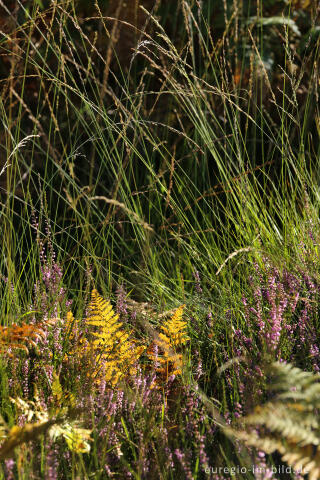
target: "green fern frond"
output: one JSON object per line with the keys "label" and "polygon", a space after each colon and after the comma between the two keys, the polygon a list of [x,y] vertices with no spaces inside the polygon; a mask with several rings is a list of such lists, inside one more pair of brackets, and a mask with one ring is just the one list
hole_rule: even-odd
{"label": "green fern frond", "polygon": [[241,419],[241,430],[236,425],[232,428],[225,429],[248,445],[272,455],[276,450],[281,454],[282,460],[296,470],[302,470],[309,475],[309,480],[315,480],[320,478],[320,425],[318,411],[320,404],[320,375],[305,372],[291,365],[277,362],[271,366],[271,382],[270,389],[274,394],[274,399],[266,404],[256,407],[253,413]]}
{"label": "green fern frond", "polygon": [[315,380],[317,376],[320,380],[320,376],[312,373],[304,371],[288,363],[288,364],[281,362],[274,362],[270,367],[270,372],[272,379],[272,383],[269,389],[278,392],[284,392],[284,396],[290,394],[290,392],[295,391],[297,392],[305,390],[309,385],[315,385]]}

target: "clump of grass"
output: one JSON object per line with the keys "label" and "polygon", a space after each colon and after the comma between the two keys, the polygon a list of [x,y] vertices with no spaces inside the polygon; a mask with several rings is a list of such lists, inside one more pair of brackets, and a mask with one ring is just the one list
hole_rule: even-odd
{"label": "clump of grass", "polygon": [[[83,17],[80,4],[58,0],[47,6],[39,2],[18,2],[14,13],[0,2],[10,21],[1,38],[4,65],[11,65],[1,95],[3,162],[1,159],[1,230],[5,251],[0,260],[1,304],[1,376],[0,409],[3,419],[1,448],[8,449],[13,457],[2,466],[2,478],[106,478],[202,478],[208,471],[212,478],[224,478],[214,467],[259,465],[269,474],[275,459],[226,437],[224,426],[238,418],[239,423],[259,404],[268,400],[268,365],[275,360],[294,363],[304,370],[319,371],[318,317],[319,171],[318,50],[318,8],[310,2],[285,2],[259,8],[249,2],[179,1],[173,16],[168,2],[157,2],[152,12],[141,4],[145,28],[136,20],[131,27],[117,7],[116,20],[107,16],[102,2],[96,2],[90,18]],[[116,44],[122,27],[133,30],[136,43],[126,69]],[[46,414],[42,425],[28,425],[36,415],[25,407],[37,403]]]}

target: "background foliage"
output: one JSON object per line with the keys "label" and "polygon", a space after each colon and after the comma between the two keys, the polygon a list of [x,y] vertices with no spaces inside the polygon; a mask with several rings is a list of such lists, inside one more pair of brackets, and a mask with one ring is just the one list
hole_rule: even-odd
{"label": "background foliage", "polygon": [[[274,361],[289,362],[314,374],[311,378],[317,385],[320,364],[318,330],[319,256],[319,155],[320,151],[319,78],[319,2],[310,0],[235,1],[231,0],[127,1],[12,0],[0,3],[0,100],[1,114],[0,149],[1,235],[3,246],[0,262],[1,302],[1,350],[10,349],[16,366],[14,370],[3,355],[1,405],[8,445],[18,445],[17,462],[5,464],[3,474],[27,478],[37,471],[40,477],[77,478],[112,474],[141,478],[201,478],[207,465],[263,464],[265,472],[277,461],[276,446],[259,453],[252,445],[252,410],[269,399],[270,366]],[[60,383],[55,376],[64,367],[63,359],[87,334],[85,327],[91,289],[95,288],[114,303],[121,321],[136,343],[161,349],[170,342],[163,319],[184,303],[184,316],[180,324],[188,327],[188,343],[176,358],[185,359],[183,368],[175,368],[176,378],[167,377],[162,389],[154,388],[153,375],[157,375],[157,353],[144,353],[133,380],[118,387],[88,385],[83,363],[68,364],[72,382]],[[291,452],[310,454],[318,440],[316,421],[304,448],[290,440],[280,452],[295,465]],[[43,438],[35,450],[20,441],[52,431],[53,423],[56,430],[45,450]],[[82,433],[70,394],[75,397],[76,406],[93,416]],[[238,419],[235,428],[242,440],[230,440],[236,434],[218,428]],[[270,425],[260,423],[256,429],[262,442]],[[41,392],[41,410],[35,408],[37,393],[33,392],[34,383]],[[165,348],[161,358],[175,363],[174,353]],[[39,430],[25,422],[27,418],[45,422]],[[93,432],[93,447],[88,455],[88,428]],[[306,400],[308,409],[316,416],[316,406]],[[104,419],[102,405],[107,402],[109,411]],[[162,344],[153,334],[162,331]],[[32,334],[31,348],[26,339],[28,331]],[[66,467],[72,456],[72,473]],[[121,326],[113,324],[115,336]],[[267,403],[262,413],[274,405]],[[21,466],[23,455],[29,460]]]}

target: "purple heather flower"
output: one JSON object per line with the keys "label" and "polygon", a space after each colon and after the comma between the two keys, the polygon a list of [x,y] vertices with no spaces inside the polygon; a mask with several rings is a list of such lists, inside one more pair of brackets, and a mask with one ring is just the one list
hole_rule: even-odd
{"label": "purple heather flower", "polygon": [[13,480],[14,478],[14,474],[13,472],[15,464],[14,460],[11,458],[6,460],[5,461],[5,465],[6,477],[5,475],[6,480]]}
{"label": "purple heather flower", "polygon": [[202,292],[200,276],[199,272],[196,269],[193,274],[195,279],[195,288],[198,294],[201,294]]}
{"label": "purple heather flower", "polygon": [[126,293],[125,289],[123,285],[120,285],[117,290],[116,293],[117,302],[116,305],[116,310],[118,314],[125,316],[127,315],[127,308],[126,297]]}
{"label": "purple heather flower", "polygon": [[59,459],[59,455],[57,449],[54,445],[51,445],[48,451],[47,458],[47,474],[46,478],[49,480],[58,480],[58,473]]}
{"label": "purple heather flower", "polygon": [[174,452],[182,468],[185,475],[185,478],[188,480],[192,480],[193,478],[192,472],[189,466],[186,462],[185,455],[180,449],[176,449]]}
{"label": "purple heather flower", "polygon": [[28,398],[29,392],[29,361],[27,358],[23,363],[22,370],[22,375],[23,377],[22,381],[23,393],[25,398]]}

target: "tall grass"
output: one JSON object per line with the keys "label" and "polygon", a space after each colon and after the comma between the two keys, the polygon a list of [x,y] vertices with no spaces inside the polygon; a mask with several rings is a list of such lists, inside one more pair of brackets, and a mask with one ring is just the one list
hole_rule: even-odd
{"label": "tall grass", "polygon": [[[317,75],[319,67],[318,8],[310,5],[310,29],[305,36],[305,48],[297,52],[297,26],[292,18],[300,12],[298,2],[290,2],[283,15],[265,18],[263,9],[241,2],[222,2],[216,12],[210,2],[179,1],[175,21],[169,22],[170,6],[161,1],[152,12],[144,11],[145,29],[107,17],[97,3],[90,18],[82,18],[76,1],[53,1],[45,11],[32,1],[27,8],[17,1],[21,21],[0,1],[16,28],[1,37],[1,51],[10,70],[2,85],[1,107],[2,135],[1,233],[4,245],[0,266],[2,290],[1,312],[3,327],[21,321],[29,314],[36,318],[65,317],[70,299],[75,317],[84,318],[92,287],[115,301],[117,288],[123,284],[129,295],[126,317],[138,337],[146,338],[151,334],[146,325],[161,325],[160,313],[185,304],[189,320],[190,349],[188,365],[178,397],[193,399],[195,380],[206,395],[216,397],[221,413],[236,412],[236,404],[243,401],[238,387],[244,383],[236,367],[229,376],[217,373],[224,363],[245,354],[232,332],[248,328],[247,337],[258,335],[249,314],[243,312],[243,297],[254,299],[254,274],[276,279],[281,288],[286,289],[283,271],[318,281],[317,248],[319,198],[319,120]],[[155,437],[165,445],[164,420],[158,424],[154,419],[159,415],[154,394],[150,400],[150,418],[127,410],[121,403],[113,413],[127,438],[125,464],[132,457],[134,466],[126,465],[133,478],[151,478],[144,458],[124,425],[128,414],[130,427],[139,431],[143,439],[140,448],[147,444],[149,424],[155,425]],[[157,450],[159,470],[153,478],[203,478],[204,450],[199,449],[195,463],[183,456],[193,441],[182,435],[185,446],[169,444],[177,459],[165,461],[165,448]],[[205,415],[198,404],[190,414],[193,431],[201,445],[205,434],[216,440],[207,448],[214,459],[214,442],[219,445],[218,461],[235,462],[235,446],[215,430],[212,414],[207,412],[201,428],[196,425]],[[117,56],[116,37],[121,26],[131,30],[137,41],[126,68]],[[79,478],[108,475],[99,471],[103,462],[97,453],[99,442],[95,437],[92,457],[81,464]],[[272,67],[267,53],[280,38],[281,65]],[[165,428],[181,423],[186,408],[182,399]],[[8,374],[3,373],[2,406],[8,404]],[[73,472],[64,471],[65,478],[76,478],[79,459],[72,457]],[[46,275],[55,270],[56,289],[49,289]],[[196,378],[196,351],[205,373]],[[309,296],[302,280],[294,294]],[[212,26],[212,12],[224,21]],[[46,475],[42,450],[40,462],[42,475]],[[292,362],[295,355],[283,352],[283,358]],[[170,467],[178,458],[180,467],[175,471]],[[6,411],[5,416],[13,422],[14,413]],[[31,478],[31,469],[18,478]],[[251,353],[258,366],[264,363]],[[135,415],[143,422],[142,433]],[[261,307],[272,310],[272,302]],[[106,401],[102,392],[97,402]],[[314,368],[306,362],[301,368]]]}

